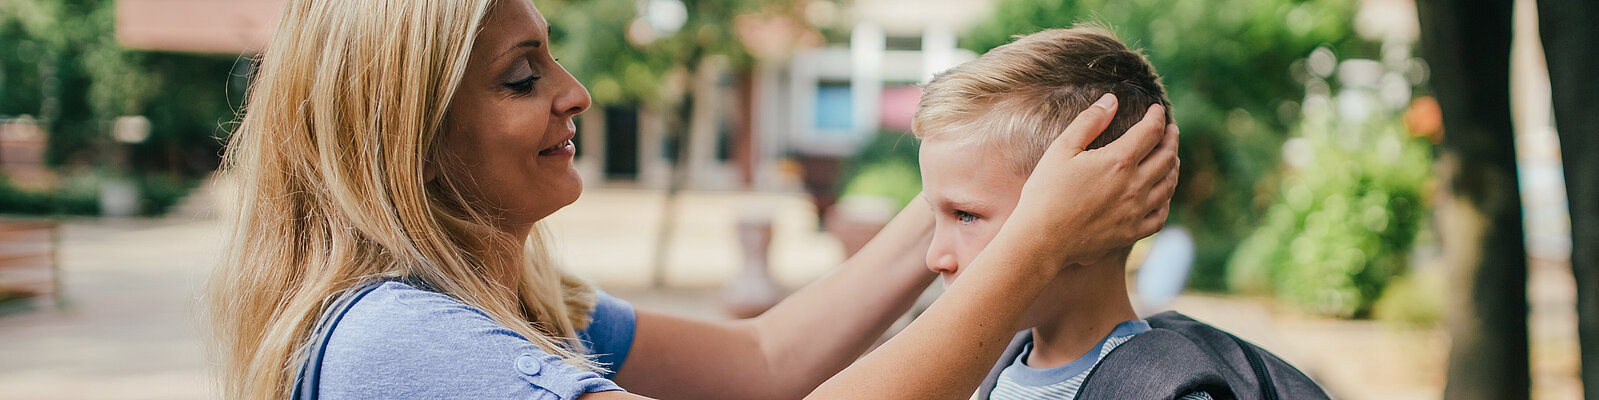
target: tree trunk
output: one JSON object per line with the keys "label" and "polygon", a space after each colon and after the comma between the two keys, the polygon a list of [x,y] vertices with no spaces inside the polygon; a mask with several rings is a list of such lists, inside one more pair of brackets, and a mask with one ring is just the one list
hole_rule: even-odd
{"label": "tree trunk", "polygon": [[1557,129],[1560,141],[1571,222],[1572,244],[1571,262],[1577,286],[1577,308],[1582,370],[1581,376],[1586,399],[1599,399],[1599,109],[1591,95],[1599,86],[1599,24],[1599,3],[1592,0],[1538,0],[1539,24],[1549,70]]}
{"label": "tree trunk", "polygon": [[1452,339],[1448,365],[1445,399],[1504,399],[1527,398],[1530,394],[1526,289],[1527,265],[1510,109],[1509,78],[1512,3],[1453,0],[1419,0],[1418,5],[1424,54],[1431,68],[1432,84],[1443,112],[1445,134],[1439,150],[1439,175],[1445,195],[1439,196],[1436,212],[1439,234],[1451,272],[1448,326]]}
{"label": "tree trunk", "polygon": [[663,203],[662,219],[659,225],[653,258],[652,288],[666,288],[667,283],[668,246],[671,244],[677,218],[679,194],[691,177],[692,161],[691,130],[695,104],[697,100],[697,88],[703,66],[704,52],[701,47],[695,47],[688,56],[689,82],[668,123],[668,135],[676,135],[675,159]]}

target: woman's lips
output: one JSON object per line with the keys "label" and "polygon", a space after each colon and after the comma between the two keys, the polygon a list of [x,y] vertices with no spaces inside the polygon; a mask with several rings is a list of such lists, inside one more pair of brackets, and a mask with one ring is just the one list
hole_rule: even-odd
{"label": "woman's lips", "polygon": [[562,157],[575,155],[575,146],[570,139],[549,148],[543,150],[539,152],[539,156],[547,156]]}

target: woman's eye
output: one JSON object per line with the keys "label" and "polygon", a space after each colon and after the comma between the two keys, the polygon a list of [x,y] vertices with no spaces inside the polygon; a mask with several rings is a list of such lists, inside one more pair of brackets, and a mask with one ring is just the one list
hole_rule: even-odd
{"label": "woman's eye", "polygon": [[977,215],[967,212],[958,210],[954,212],[955,217],[962,223],[971,223],[975,221],[978,217]]}
{"label": "woman's eye", "polygon": [[526,78],[511,82],[502,83],[502,86],[518,94],[524,94],[531,93],[535,83],[540,77],[531,75]]}

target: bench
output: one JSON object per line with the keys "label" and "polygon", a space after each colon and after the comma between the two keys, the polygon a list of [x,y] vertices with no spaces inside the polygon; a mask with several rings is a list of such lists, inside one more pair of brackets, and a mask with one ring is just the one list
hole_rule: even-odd
{"label": "bench", "polygon": [[56,305],[60,305],[60,278],[57,250],[59,238],[59,224],[53,220],[0,218],[0,303],[31,299],[48,300]]}

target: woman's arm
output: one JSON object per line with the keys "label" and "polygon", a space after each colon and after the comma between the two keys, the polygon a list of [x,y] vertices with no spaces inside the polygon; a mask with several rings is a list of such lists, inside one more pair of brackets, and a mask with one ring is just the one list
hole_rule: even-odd
{"label": "woman's arm", "polygon": [[[1109,105],[1084,110],[1045,155],[1023,189],[1017,211],[958,281],[927,311],[894,339],[826,382],[808,397],[815,398],[929,399],[966,399],[997,359],[1024,309],[1064,263],[1095,259],[1157,231],[1165,219],[1168,202],[1176,183],[1176,128],[1162,126],[1163,110],[1153,106],[1144,120],[1127,132],[1126,137],[1098,150],[1083,151],[1108,124],[1115,108],[1113,96]],[[712,382],[690,389],[717,397],[738,397],[729,392],[747,385],[733,380],[745,373],[726,369],[700,370],[706,364],[729,364],[753,368],[793,368],[788,365],[755,366],[740,359],[724,358],[722,347],[739,348],[733,354],[779,354],[763,349],[760,330],[755,320],[725,325],[676,320],[646,327],[647,320],[658,319],[641,314],[632,355],[623,368],[618,383],[646,394],[658,388],[632,386],[656,379],[639,375],[660,373],[680,376],[706,372]],[[708,353],[649,354],[658,346],[690,345]],[[642,398],[629,392],[603,392],[584,395],[583,400],[602,400]],[[820,339],[806,334],[829,327],[801,326],[784,330],[807,341]],[[839,301],[847,307],[829,312],[847,313],[853,302]],[[787,371],[767,369],[762,374],[781,374]],[[651,360],[639,367],[637,356]],[[923,285],[931,276],[922,275]]]}
{"label": "woman's arm", "polygon": [[805,395],[863,354],[897,318],[904,314],[935,275],[925,268],[924,258],[932,235],[933,215],[918,196],[864,247],[832,273],[798,291],[757,318],[733,321],[703,321],[638,310],[633,348],[617,376],[616,382],[634,393],[667,399],[744,399],[797,398]]}

